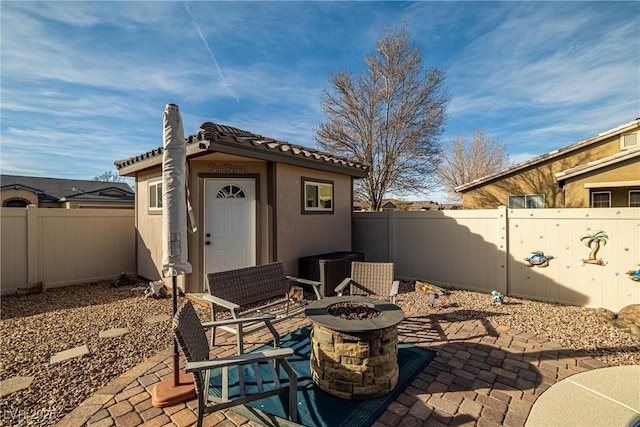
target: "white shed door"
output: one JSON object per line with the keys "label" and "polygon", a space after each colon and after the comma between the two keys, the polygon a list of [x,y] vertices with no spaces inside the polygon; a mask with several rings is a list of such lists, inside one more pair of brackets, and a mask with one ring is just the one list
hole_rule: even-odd
{"label": "white shed door", "polygon": [[238,178],[236,179],[205,179],[205,186],[204,238],[205,242],[204,251],[204,261],[205,273],[222,271],[256,265],[256,210],[255,181],[251,178]]}

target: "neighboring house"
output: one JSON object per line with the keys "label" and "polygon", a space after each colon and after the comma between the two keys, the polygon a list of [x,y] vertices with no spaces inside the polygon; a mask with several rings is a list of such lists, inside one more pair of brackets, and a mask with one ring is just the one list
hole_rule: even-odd
{"label": "neighboring house", "polygon": [[407,211],[428,211],[451,210],[455,210],[462,209],[462,206],[460,204],[452,203],[448,203],[442,204],[438,202],[430,201],[419,201],[415,202],[412,202]]}
{"label": "neighboring house", "polygon": [[449,210],[454,210],[463,208],[460,204],[442,204],[438,202],[430,201],[405,201],[393,199],[384,199],[381,208],[382,211],[426,211]]}
{"label": "neighboring house", "polygon": [[464,209],[491,209],[502,205],[511,208],[577,208],[600,207],[640,207],[640,118],[630,122],[589,138],[524,162],[496,173],[457,187],[456,191],[462,194]]}
{"label": "neighboring house", "polygon": [[0,194],[3,207],[25,207],[29,205],[33,205],[43,208],[62,208],[67,209],[86,208],[133,209],[135,205],[135,195],[131,187],[126,183],[105,182],[89,180],[79,180],[39,177],[8,175],[0,175]]}
{"label": "neighboring house", "polygon": [[353,208],[354,212],[365,212],[369,210],[370,210],[369,205],[365,202],[358,200],[354,200],[353,203]]}
{"label": "neighboring house", "polygon": [[381,210],[384,211],[393,211],[398,209],[398,208],[401,204],[402,203],[396,200],[387,200],[389,201],[384,201],[381,205]]}
{"label": "neighboring house", "polygon": [[[193,272],[184,277],[183,289],[187,292],[202,292],[207,290],[206,273],[226,270],[282,260],[287,274],[297,275],[299,257],[338,251],[350,251],[353,201],[353,179],[367,177],[368,167],[357,162],[230,127],[206,122],[197,133],[186,138],[190,201],[196,217],[197,231],[189,235],[188,250]],[[137,274],[154,281],[162,276],[162,147],[115,163],[121,176],[136,177]]]}

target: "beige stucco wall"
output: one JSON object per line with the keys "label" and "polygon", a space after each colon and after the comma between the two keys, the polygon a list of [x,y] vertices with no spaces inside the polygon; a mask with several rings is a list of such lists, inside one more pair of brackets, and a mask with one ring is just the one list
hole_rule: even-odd
{"label": "beige stucco wall", "polygon": [[148,183],[162,179],[161,166],[152,170],[139,173],[136,179],[136,196],[137,200],[136,221],[136,225],[137,233],[136,237],[137,253],[137,273],[142,276],[150,280],[157,280],[161,278],[162,262],[162,217],[161,213],[150,213],[148,209],[149,201]]}
{"label": "beige stucco wall", "polygon": [[615,154],[620,151],[620,136],[616,135],[587,147],[579,149],[504,177],[491,181],[462,193],[463,209],[485,209],[496,208],[502,205],[508,206],[508,195],[545,194],[545,208],[552,208],[565,207],[565,199],[563,191],[557,184],[555,174],[564,170]]}
{"label": "beige stucco wall", "polygon": [[611,207],[629,207],[629,189],[640,190],[640,186],[630,187],[608,188],[595,188],[593,189],[585,188],[585,184],[597,182],[599,183],[612,182],[633,181],[637,182],[640,181],[640,165],[637,158],[635,158],[604,168],[569,179],[565,184],[566,208],[586,208],[590,207],[590,197],[591,191],[611,191]]}
{"label": "beige stucco wall", "polygon": [[[252,177],[256,179],[256,263],[261,264],[277,260],[284,263],[287,274],[298,275],[298,259],[303,256],[336,251],[349,251],[351,247],[351,176],[282,164],[275,164],[275,195],[274,206],[268,206],[269,192],[268,169],[274,165],[269,162],[218,153],[213,153],[191,159],[189,175],[190,198],[196,218],[197,232],[188,235],[189,257],[193,273],[180,278],[179,283],[188,292],[201,292],[206,278],[203,272],[206,228],[204,205],[204,184],[206,178],[227,178]],[[162,215],[148,212],[148,182],[161,179],[161,165],[137,174],[136,180],[137,214],[138,274],[152,280],[160,279],[162,266]],[[334,214],[302,214],[302,197],[301,180],[304,177],[334,182]],[[220,173],[216,166],[229,166],[232,173]],[[273,253],[269,250],[273,238],[276,242]],[[271,235],[274,228],[277,236]]]}
{"label": "beige stucco wall", "polygon": [[[298,275],[298,261],[300,257],[336,251],[351,251],[351,224],[352,216],[351,177],[344,175],[308,169],[282,164],[277,165],[277,259],[283,262],[287,274]],[[302,214],[302,177],[314,179],[333,181],[334,187],[334,212],[330,214],[323,213],[313,214]]]}

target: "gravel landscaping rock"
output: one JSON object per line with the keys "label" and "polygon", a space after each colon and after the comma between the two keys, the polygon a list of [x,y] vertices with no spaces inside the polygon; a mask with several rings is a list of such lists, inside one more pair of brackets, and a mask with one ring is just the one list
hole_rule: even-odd
{"label": "gravel landscaping rock", "polygon": [[495,326],[501,325],[549,339],[566,348],[580,350],[612,366],[629,365],[640,365],[640,339],[632,336],[614,327],[597,314],[597,308],[587,308],[516,298],[505,296],[503,305],[492,305],[491,295],[477,292],[448,288],[446,294],[435,299],[434,306],[430,307],[426,294],[415,290],[412,282],[402,282],[396,302],[407,313],[413,310],[425,310],[430,309],[430,313],[452,313],[465,319],[485,319]]}
{"label": "gravel landscaping rock", "polygon": [[[14,296],[3,296],[1,302],[0,381],[16,376],[32,376],[34,380],[30,387],[3,397],[0,401],[1,425],[43,425],[52,424],[109,382],[156,353],[172,345],[171,320],[150,324],[144,319],[162,314],[171,319],[171,298],[159,299],[145,298],[142,292],[130,290],[135,286],[112,288],[109,281],[88,284],[49,289],[45,294]],[[50,357],[56,353],[86,344],[91,354],[50,365]],[[127,328],[129,333],[119,337],[101,340],[99,332],[112,328]]]}
{"label": "gravel landscaping rock", "polygon": [[[44,294],[1,297],[0,382],[16,376],[35,377],[29,388],[1,397],[0,402],[1,425],[52,425],[103,386],[151,356],[172,346],[172,338],[169,319],[153,324],[144,320],[156,316],[171,316],[171,300],[146,298],[141,291],[132,291],[134,285],[112,289],[108,281],[50,289]],[[427,293],[415,291],[413,282],[403,282],[396,302],[407,314],[418,311],[454,315],[460,318],[483,318],[495,326],[502,325],[550,339],[565,347],[583,351],[612,366],[640,364],[639,340],[615,328],[597,315],[596,310],[506,297],[502,305],[494,306],[488,294],[452,289],[435,299],[433,307],[429,304]],[[49,365],[50,357],[55,353],[86,344],[90,351],[89,355]],[[109,339],[99,339],[100,332],[112,328],[127,328],[129,334]],[[208,309],[196,306],[204,321],[208,319]]]}

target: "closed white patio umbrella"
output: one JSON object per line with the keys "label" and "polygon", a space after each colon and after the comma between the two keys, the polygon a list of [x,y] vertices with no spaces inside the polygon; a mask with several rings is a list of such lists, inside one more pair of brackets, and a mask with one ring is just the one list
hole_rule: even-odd
{"label": "closed white patio umbrella", "polygon": [[[173,104],[167,104],[163,114],[164,136],[162,169],[163,173],[162,190],[163,230],[162,228],[163,277],[172,279],[172,308],[174,316],[177,311],[177,276],[192,273],[192,267],[188,260],[187,233],[187,214],[188,210],[186,148],[182,120],[178,106]],[[176,403],[191,399],[195,396],[195,390],[191,374],[184,374],[180,375],[178,346],[174,336],[173,345],[173,377],[157,384],[152,391],[152,404],[156,407],[170,406]]]}

